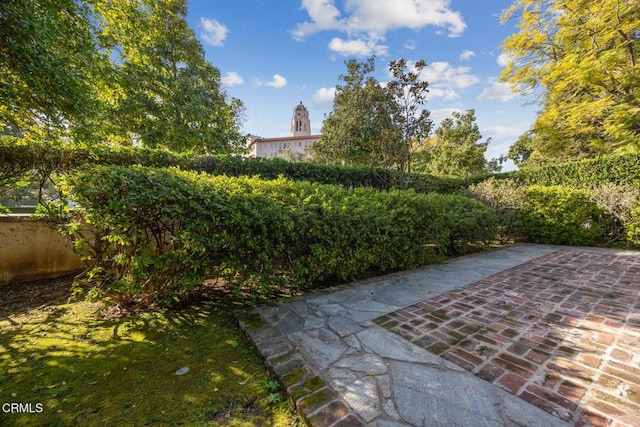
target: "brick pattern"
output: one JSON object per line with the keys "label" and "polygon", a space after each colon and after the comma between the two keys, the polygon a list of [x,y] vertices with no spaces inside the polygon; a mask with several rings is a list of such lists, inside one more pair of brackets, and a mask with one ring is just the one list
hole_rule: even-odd
{"label": "brick pattern", "polygon": [[305,362],[297,350],[276,329],[263,321],[258,313],[253,311],[235,313],[240,325],[247,336],[260,351],[265,359],[265,364],[277,377],[306,424],[313,427],[340,427],[344,426],[355,427],[364,426],[363,422],[359,419],[324,381]]}
{"label": "brick pattern", "polygon": [[640,261],[638,257],[586,251],[558,251],[530,262],[376,319],[377,323],[511,393],[576,426],[640,425]]}

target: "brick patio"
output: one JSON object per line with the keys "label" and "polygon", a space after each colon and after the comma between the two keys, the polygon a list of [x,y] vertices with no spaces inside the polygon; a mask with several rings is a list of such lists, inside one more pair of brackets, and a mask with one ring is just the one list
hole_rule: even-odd
{"label": "brick patio", "polygon": [[566,421],[573,422],[577,426],[640,425],[640,257],[585,251],[568,251],[560,250],[532,261],[378,318],[377,323],[422,347],[462,367],[480,377]]}

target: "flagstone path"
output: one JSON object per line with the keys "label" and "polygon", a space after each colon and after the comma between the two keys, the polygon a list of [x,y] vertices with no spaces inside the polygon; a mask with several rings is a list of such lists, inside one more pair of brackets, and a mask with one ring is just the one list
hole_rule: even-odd
{"label": "flagstone path", "polygon": [[239,315],[241,325],[265,358],[267,364],[278,376],[308,424],[315,426],[483,426],[640,425],[640,256],[638,252],[523,244],[455,259],[446,263],[358,282],[288,300],[272,307],[263,306]]}

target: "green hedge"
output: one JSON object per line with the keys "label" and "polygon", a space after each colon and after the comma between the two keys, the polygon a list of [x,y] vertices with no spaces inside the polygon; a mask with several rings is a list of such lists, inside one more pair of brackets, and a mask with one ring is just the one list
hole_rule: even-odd
{"label": "green hedge", "polygon": [[527,169],[494,175],[498,179],[508,179],[513,180],[522,185],[562,186],[577,188],[592,188],[601,184],[610,183],[640,187],[640,154],[629,154],[625,155],[609,156],[596,159],[591,159],[557,165],[551,165],[538,168]]}
{"label": "green hedge", "polygon": [[404,175],[397,171],[389,169],[372,168],[332,165],[325,165],[304,162],[300,163],[294,163],[279,159],[248,158],[225,156],[197,156],[185,167],[192,170],[203,171],[214,175],[243,176],[259,176],[264,179],[274,179],[282,175],[290,180],[315,182],[323,184],[341,185],[348,188],[363,187],[369,187],[381,190],[389,190],[395,188],[405,189],[410,188],[421,193],[437,192],[442,193],[454,193],[467,185],[468,180],[455,178],[443,178],[420,174],[412,174]]}
{"label": "green hedge", "polygon": [[523,200],[519,213],[522,223],[521,233],[529,240],[538,243],[590,246],[602,244],[606,241],[606,230],[610,229],[613,218],[602,209],[590,198],[590,193],[584,190],[555,186],[546,187],[542,186],[529,186],[524,189]]}
{"label": "green hedge", "polygon": [[580,189],[558,186],[532,186],[518,185],[514,181],[491,179],[470,187],[466,194],[493,208],[500,219],[500,231],[503,241],[516,240],[553,244],[608,246],[636,248],[640,247],[640,192],[637,188],[607,183],[588,189]]}
{"label": "green hedge", "polygon": [[139,167],[96,166],[81,168],[65,179],[64,190],[83,207],[75,210],[66,229],[73,236],[89,223],[100,237],[97,245],[88,245],[80,238],[75,243],[95,263],[89,277],[122,299],[148,305],[152,300],[178,299],[208,276],[221,276],[238,283],[253,284],[257,289],[267,293],[280,289],[288,290],[314,286],[321,282],[352,280],[367,273],[410,268],[426,263],[436,254],[456,254],[473,250],[495,237],[497,218],[491,209],[476,201],[457,195],[420,194],[413,191],[394,190],[386,192],[365,188],[348,190],[343,187],[282,179],[272,180],[218,176],[172,169],[158,169]]}
{"label": "green hedge", "polygon": [[84,146],[67,144],[59,141],[41,142],[29,141],[14,137],[2,136],[0,140],[0,164],[7,168],[10,166],[14,169],[40,168],[46,162],[48,167],[55,170],[65,171],[86,163],[101,164],[131,165],[136,164],[162,167],[175,166],[185,163],[186,157],[165,150],[126,146],[97,145],[91,146]]}
{"label": "green hedge", "polygon": [[178,166],[186,163],[186,157],[163,150],[120,146],[97,145],[89,147],[65,144],[59,141],[41,142],[29,141],[14,137],[6,136],[0,136],[0,195],[3,188],[11,188],[16,182],[31,175],[44,182],[54,173],[66,172],[83,164],[102,164],[155,166],[159,167]]}
{"label": "green hedge", "polygon": [[501,218],[501,234],[504,241],[512,239],[555,244],[640,247],[640,176],[640,154],[626,154],[557,165],[497,174],[482,182],[472,183],[465,193],[493,207]]}
{"label": "green hedge", "polygon": [[[294,180],[303,180],[327,184],[342,185],[348,188],[369,187],[384,190],[395,188],[411,188],[420,193],[455,193],[490,177],[486,176],[467,178],[445,178],[419,174],[403,175],[397,171],[386,169],[376,169],[307,163],[293,163],[278,159],[247,158],[228,156],[184,156],[162,150],[131,147],[109,146],[78,147],[61,143],[49,143],[27,142],[14,137],[2,136],[0,140],[0,187],[7,186],[31,170],[37,170],[40,175],[53,172],[67,171],[84,163],[97,164],[132,165],[136,164],[159,167],[178,166],[184,169],[203,171],[216,175],[239,176],[259,176],[265,179],[274,179],[281,176]],[[577,188],[591,188],[604,183],[610,183],[640,187],[640,154],[619,155],[570,163],[516,171],[493,175],[494,179],[515,181],[519,185],[563,186]]]}
{"label": "green hedge", "polygon": [[443,178],[420,174],[405,175],[395,170],[288,162],[280,159],[247,158],[230,156],[195,156],[181,155],[162,150],[132,147],[99,145],[90,147],[69,145],[59,142],[44,143],[40,142],[29,142],[13,137],[0,137],[0,188],[9,186],[29,173],[35,173],[42,181],[54,173],[65,172],[84,164],[138,165],[160,167],[178,166],[188,170],[203,171],[213,175],[242,176],[259,176],[264,179],[273,179],[282,176],[292,180],[316,182],[324,184],[341,185],[348,188],[369,187],[384,190],[396,188],[411,188],[420,193],[436,192],[443,193],[455,193],[469,184],[469,179]]}

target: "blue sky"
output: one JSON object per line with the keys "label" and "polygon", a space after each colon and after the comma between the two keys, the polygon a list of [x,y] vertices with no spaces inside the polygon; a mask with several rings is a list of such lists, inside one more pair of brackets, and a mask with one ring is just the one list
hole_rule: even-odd
{"label": "blue sky", "polygon": [[[491,158],[505,153],[517,137],[529,128],[535,117],[536,108],[531,99],[514,94],[497,80],[505,62],[499,46],[505,38],[516,30],[515,23],[499,24],[500,12],[511,5],[511,0],[238,0],[231,1],[190,0],[188,22],[205,49],[207,59],[221,71],[227,92],[245,103],[247,109],[243,131],[265,137],[287,136],[290,132],[290,120],[293,109],[301,100],[309,109],[313,133],[319,133],[324,115],[332,110],[333,91],[340,75],[346,73],[344,61],[353,57],[361,59],[376,54],[376,78],[382,82],[389,80],[387,66],[390,61],[402,57],[410,61],[425,60],[429,65],[424,76],[430,85],[430,99],[426,106],[436,123],[456,111],[474,110],[484,139],[492,137],[486,157]],[[506,170],[514,168],[508,163]]]}

